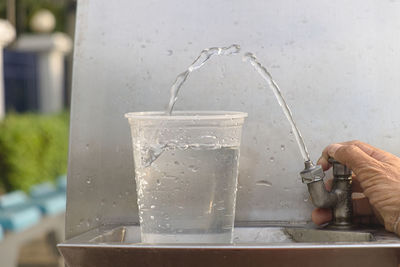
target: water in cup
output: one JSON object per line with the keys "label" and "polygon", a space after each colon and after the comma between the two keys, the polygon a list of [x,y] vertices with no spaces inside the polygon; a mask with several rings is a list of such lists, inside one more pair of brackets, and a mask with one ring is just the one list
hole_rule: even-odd
{"label": "water in cup", "polygon": [[[138,188],[138,203],[140,211],[140,220],[142,228],[142,242],[149,243],[190,243],[194,242],[207,243],[231,243],[234,216],[236,192],[239,148],[235,147],[190,145],[190,146],[170,146],[165,147],[163,152],[148,166],[148,162],[135,162]],[[145,155],[150,150],[141,149],[135,157],[141,161],[146,161],[150,158]]]}

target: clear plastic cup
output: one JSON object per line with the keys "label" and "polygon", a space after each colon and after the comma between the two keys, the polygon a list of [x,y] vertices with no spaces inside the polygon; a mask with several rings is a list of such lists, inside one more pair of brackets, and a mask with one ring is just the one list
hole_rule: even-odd
{"label": "clear plastic cup", "polygon": [[234,223],[238,170],[239,152],[243,122],[247,114],[242,112],[208,111],[178,111],[169,116],[161,112],[138,112],[124,114],[130,122],[133,144],[135,171],[142,243],[231,243]]}

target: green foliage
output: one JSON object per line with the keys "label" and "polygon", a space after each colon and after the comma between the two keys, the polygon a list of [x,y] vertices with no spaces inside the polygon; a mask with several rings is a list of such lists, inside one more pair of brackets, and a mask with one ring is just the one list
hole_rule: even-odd
{"label": "green foliage", "polygon": [[6,191],[10,191],[19,189],[27,191],[33,185],[45,181],[51,181],[61,174],[65,174],[67,170],[67,164],[69,121],[67,112],[61,114],[53,115],[23,114],[13,114],[7,115],[5,119],[0,122],[0,186]]}
{"label": "green foliage", "polygon": [[[40,9],[47,9],[51,11],[55,16],[56,20],[56,24],[55,31],[66,32],[66,24],[67,16],[68,12],[71,12],[71,8],[74,6],[75,0],[14,0],[16,5],[17,31],[19,33],[27,32],[31,32],[29,25],[30,18],[34,15],[34,13]],[[7,5],[6,0],[0,0],[0,18],[6,18],[7,14]]]}

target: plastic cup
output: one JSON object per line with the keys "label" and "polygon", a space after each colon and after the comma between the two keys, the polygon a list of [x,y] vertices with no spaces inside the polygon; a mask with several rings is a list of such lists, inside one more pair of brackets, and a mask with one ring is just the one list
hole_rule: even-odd
{"label": "plastic cup", "polygon": [[130,122],[133,145],[134,159],[141,233],[142,243],[231,243],[234,223],[240,145],[243,122],[247,114],[242,112],[210,111],[179,111],[170,116],[160,112],[137,112],[124,114]]}

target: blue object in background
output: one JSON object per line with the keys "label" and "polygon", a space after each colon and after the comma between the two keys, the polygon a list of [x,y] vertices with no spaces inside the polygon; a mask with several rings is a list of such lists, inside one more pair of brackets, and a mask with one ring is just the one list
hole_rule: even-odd
{"label": "blue object in background", "polygon": [[39,106],[38,101],[39,92],[38,89],[38,53],[9,50],[11,49],[4,49],[4,77],[5,99],[5,105],[7,111],[11,110],[20,112],[27,111],[37,111]]}
{"label": "blue object in background", "polygon": [[0,224],[4,230],[7,230],[16,232],[21,231],[39,222],[41,218],[41,214],[40,209],[32,204],[29,200],[25,193],[21,191],[17,191],[1,196],[0,199]]}
{"label": "blue object in background", "polygon": [[46,215],[51,215],[63,212],[65,212],[66,206],[66,196],[64,191],[59,191],[52,183],[47,182],[32,187],[30,194],[32,198],[32,203],[40,208],[41,212]]}
{"label": "blue object in background", "polygon": [[60,191],[65,192],[66,192],[67,186],[67,175],[59,175],[61,176],[57,177],[56,184],[57,182],[57,187]]}
{"label": "blue object in background", "polygon": [[3,230],[1,224],[0,227],[0,242],[2,240],[4,235],[3,234]]}
{"label": "blue object in background", "polygon": [[26,203],[28,199],[27,195],[22,191],[16,191],[0,196],[0,209],[6,209],[6,208],[21,204]]}

